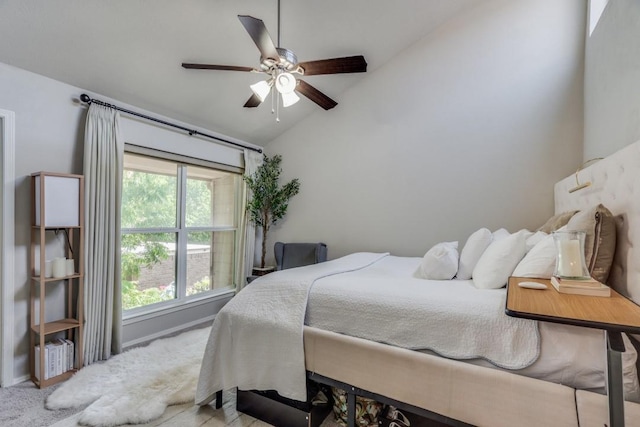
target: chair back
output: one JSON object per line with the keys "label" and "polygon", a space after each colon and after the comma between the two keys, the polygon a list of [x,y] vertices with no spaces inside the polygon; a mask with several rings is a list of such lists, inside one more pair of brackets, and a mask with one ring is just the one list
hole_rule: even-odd
{"label": "chair back", "polygon": [[276,263],[276,270],[280,270],[313,264],[323,262],[327,260],[327,245],[321,242],[317,243],[290,243],[276,242],[274,246],[274,252]]}

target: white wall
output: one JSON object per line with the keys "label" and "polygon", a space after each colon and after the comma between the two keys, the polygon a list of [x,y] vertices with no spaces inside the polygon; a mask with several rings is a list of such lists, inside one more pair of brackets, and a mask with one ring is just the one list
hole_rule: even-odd
{"label": "white wall", "polygon": [[[68,173],[82,173],[82,149],[81,142],[82,124],[85,110],[74,104],[72,98],[79,95],[78,90],[71,87],[0,63],[0,109],[15,111],[15,139],[16,143],[15,162],[16,185],[15,194],[15,225],[14,338],[14,378],[20,378],[28,372],[28,332],[29,322],[28,307],[30,283],[28,277],[30,233],[30,188],[29,175],[34,172],[45,171]],[[56,314],[54,309],[50,315]]]}
{"label": "white wall", "polygon": [[459,240],[461,246],[471,232],[482,226],[510,229],[535,228],[553,213],[553,183],[570,174],[582,161],[583,106],[582,102],[585,0],[528,0],[524,1],[492,1],[451,20],[377,70],[368,74],[362,83],[335,97],[340,105],[327,112],[321,110],[266,146],[267,154],[283,154],[283,181],[296,177],[301,181],[301,192],[291,200],[289,213],[269,237],[270,247],[276,241],[322,241],[328,244],[330,259],[355,251],[389,251],[397,255],[422,256],[429,247],[442,240]]}
{"label": "white wall", "polygon": [[636,0],[609,0],[592,34],[587,38],[585,60],[585,119],[584,142],[584,160],[599,157],[604,157],[640,139],[640,3]]}
{"label": "white wall", "polygon": [[[30,173],[41,171],[82,174],[84,128],[86,108],[77,101],[83,90],[69,85],[0,63],[0,110],[15,111],[15,171],[16,177],[15,200],[15,236],[14,375],[15,380],[24,379],[28,373],[29,325],[29,279],[28,275],[30,238]],[[242,165],[242,156],[238,150],[163,129],[123,117],[123,136],[128,143],[172,151],[182,150],[182,154],[221,160],[237,166]],[[180,322],[189,327],[199,319],[203,319],[203,310],[211,317],[230,296],[226,295],[222,300],[213,301],[206,307],[201,303],[190,313],[172,311],[167,313],[166,320],[144,316],[139,319],[127,320],[130,327],[123,332],[125,341],[138,342],[149,336],[155,336],[163,331],[173,332],[180,327]],[[60,296],[52,293],[50,299],[55,301],[47,306],[47,321],[62,317],[61,304],[54,304]],[[119,104],[123,107],[145,113],[128,105],[97,95],[98,99]],[[173,146],[167,143],[167,133],[172,133]],[[216,133],[182,124],[188,127],[211,134]],[[62,256],[62,245],[58,245]]]}

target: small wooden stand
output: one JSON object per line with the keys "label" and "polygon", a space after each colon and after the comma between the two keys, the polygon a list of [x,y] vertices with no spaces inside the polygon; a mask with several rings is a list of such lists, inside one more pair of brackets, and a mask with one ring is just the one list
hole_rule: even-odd
{"label": "small wooden stand", "polygon": [[[31,198],[32,202],[31,217],[31,242],[30,257],[31,281],[30,304],[30,378],[40,389],[67,379],[83,365],[83,347],[84,305],[83,301],[84,287],[83,283],[84,273],[83,253],[84,249],[84,200],[84,178],[80,175],[75,175],[41,172],[31,175]],[[71,206],[64,206],[64,210],[77,211],[72,216],[77,225],[70,225],[63,220],[53,225],[46,214],[51,212],[52,206],[47,206],[47,199],[51,205],[55,198],[47,197],[47,191],[53,190],[46,185],[53,187],[56,179],[68,179],[77,180],[78,200]],[[74,343],[73,369],[45,379],[45,347],[47,340],[58,333]],[[46,277],[45,261],[46,257],[47,233],[62,233],[67,258],[75,260],[74,272],[61,277]],[[47,321],[46,299],[47,289],[64,286],[65,301],[64,317],[53,321]],[[40,355],[36,361],[35,352],[36,345],[40,350]],[[36,269],[36,251],[39,256],[39,270]],[[39,378],[36,377],[36,363],[38,366]],[[77,185],[72,181],[72,185]]]}

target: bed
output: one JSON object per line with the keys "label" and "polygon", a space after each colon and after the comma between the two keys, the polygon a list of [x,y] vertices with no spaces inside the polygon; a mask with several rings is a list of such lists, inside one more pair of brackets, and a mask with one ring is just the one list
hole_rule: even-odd
{"label": "bed", "polygon": [[[359,253],[321,264],[274,273],[258,279],[238,294],[216,317],[202,365],[195,403],[208,404],[219,390],[237,387],[241,389],[276,390],[283,396],[304,401],[308,375],[419,408],[453,425],[504,426],[601,426],[607,421],[607,402],[604,394],[604,334],[596,330],[512,318],[504,315],[505,289],[478,290],[471,281],[459,280],[426,282],[414,277],[421,258],[398,258],[389,254]],[[638,303],[640,299],[640,257],[635,248],[640,240],[640,198],[633,192],[640,190],[640,141],[555,184],[555,212],[584,211],[603,203],[616,219],[616,248],[607,284]],[[638,386],[635,349],[627,339],[623,365],[626,395],[625,414],[628,426],[639,424]],[[574,192],[568,191],[585,181],[592,184]],[[420,326],[418,321],[426,316],[433,327]],[[502,340],[487,346],[490,336],[497,336]],[[446,308],[461,305],[455,314]],[[408,288],[413,288],[410,299],[405,297]],[[464,304],[450,299],[463,297]],[[364,325],[375,326],[363,333]],[[446,313],[442,318],[428,314]],[[474,322],[482,327],[470,329]],[[425,301],[434,302],[423,308]],[[495,347],[508,352],[495,352]],[[391,321],[398,317],[400,325]]]}

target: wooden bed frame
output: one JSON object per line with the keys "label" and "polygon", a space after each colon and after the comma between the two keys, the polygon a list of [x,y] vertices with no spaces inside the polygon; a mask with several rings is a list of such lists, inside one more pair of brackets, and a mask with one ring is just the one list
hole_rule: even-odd
{"label": "wooden bed frame", "polygon": [[[382,401],[451,425],[499,426],[565,426],[569,427],[602,426],[607,423],[608,417],[606,396],[494,369],[482,367],[309,327],[304,327],[304,339],[306,368],[311,379],[345,389],[351,396],[360,395]],[[603,203],[617,218],[617,244],[616,253],[608,285],[640,304],[640,145],[639,141],[555,184],[555,213],[588,208]],[[625,402],[626,426],[640,426],[640,404]],[[574,192],[568,190],[587,182],[592,184]]]}

